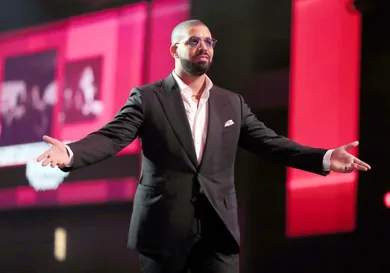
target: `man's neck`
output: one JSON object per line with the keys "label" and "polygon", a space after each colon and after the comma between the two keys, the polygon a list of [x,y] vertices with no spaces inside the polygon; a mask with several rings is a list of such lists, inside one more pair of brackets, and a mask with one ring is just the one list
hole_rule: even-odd
{"label": "man's neck", "polygon": [[206,75],[204,74],[200,76],[193,76],[186,73],[175,70],[175,73],[180,77],[183,82],[191,88],[193,96],[194,96],[199,99],[201,96],[205,88],[206,84]]}

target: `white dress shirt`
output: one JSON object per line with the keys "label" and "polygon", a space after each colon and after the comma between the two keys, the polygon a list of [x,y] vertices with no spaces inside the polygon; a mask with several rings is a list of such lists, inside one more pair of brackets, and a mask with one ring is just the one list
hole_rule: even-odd
{"label": "white dress shirt", "polygon": [[[206,76],[206,85],[204,90],[201,96],[199,101],[194,98],[192,93],[192,89],[182,81],[173,70],[172,74],[179,88],[185,109],[187,117],[191,130],[194,145],[198,162],[199,163],[202,157],[207,136],[208,106],[207,102],[210,95],[210,91],[213,86],[212,82],[208,76]],[[330,158],[333,150],[328,150],[324,156],[323,161],[323,171],[330,171]],[[70,157],[68,167],[73,163],[73,153],[67,144],[66,147]]]}
{"label": "white dress shirt", "polygon": [[182,81],[173,70],[172,74],[179,88],[185,109],[187,117],[191,130],[194,145],[198,162],[200,163],[203,153],[207,135],[208,115],[208,106],[207,102],[209,98],[211,89],[213,85],[212,81],[206,75],[206,85],[204,90],[201,96],[199,101],[193,96],[192,89]]}

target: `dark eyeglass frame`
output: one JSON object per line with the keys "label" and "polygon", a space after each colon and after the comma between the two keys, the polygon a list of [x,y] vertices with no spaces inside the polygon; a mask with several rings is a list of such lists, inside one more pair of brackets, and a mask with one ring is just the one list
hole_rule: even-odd
{"label": "dark eyeglass frame", "polygon": [[185,40],[181,42],[177,42],[176,44],[184,43],[189,45],[191,47],[199,47],[201,43],[202,39],[208,48],[215,48],[217,41],[215,38],[209,37],[203,38],[196,36],[190,36]]}

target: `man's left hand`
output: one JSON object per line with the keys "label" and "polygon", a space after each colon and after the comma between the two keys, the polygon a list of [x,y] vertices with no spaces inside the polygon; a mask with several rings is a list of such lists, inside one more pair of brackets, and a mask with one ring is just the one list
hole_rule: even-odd
{"label": "man's left hand", "polygon": [[360,144],[356,141],[349,144],[342,146],[338,148],[333,151],[330,160],[330,167],[331,171],[345,173],[349,173],[355,170],[363,171],[367,171],[371,169],[370,165],[360,160],[354,156],[347,152],[347,151],[356,147]]}

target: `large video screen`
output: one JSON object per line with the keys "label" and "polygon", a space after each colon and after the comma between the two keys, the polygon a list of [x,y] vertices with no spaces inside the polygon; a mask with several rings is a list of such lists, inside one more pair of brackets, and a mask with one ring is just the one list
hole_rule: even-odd
{"label": "large video screen", "polygon": [[35,159],[50,146],[42,141],[42,135],[48,135],[66,142],[75,141],[98,129],[108,122],[124,104],[132,88],[168,75],[173,70],[173,60],[169,54],[170,34],[173,27],[179,22],[188,18],[189,6],[187,0],[152,0],[150,13],[146,3],[141,3],[72,18],[67,20],[29,29],[24,29],[4,34],[0,38],[0,209],[27,207],[65,205],[88,203],[98,203],[133,199],[141,166],[140,142],[137,140],[113,157],[89,167],[68,173],[63,172],[57,168],[42,167]]}
{"label": "large video screen", "polygon": [[[318,0],[312,1],[294,0],[293,8],[291,67],[291,79],[289,125],[289,137],[303,144],[317,147],[334,148],[358,140],[359,108],[360,42],[361,15],[353,8],[352,1],[346,0]],[[289,237],[335,233],[352,231],[356,224],[356,193],[358,174],[354,172],[349,174],[339,174],[333,173],[329,176],[323,177],[294,169],[288,169],[287,176],[287,207],[286,232]],[[357,156],[357,149],[351,153]]]}

